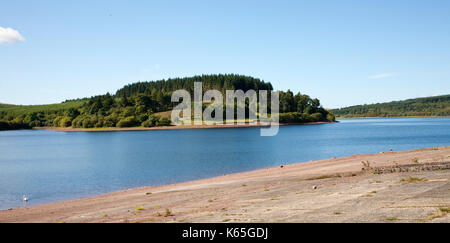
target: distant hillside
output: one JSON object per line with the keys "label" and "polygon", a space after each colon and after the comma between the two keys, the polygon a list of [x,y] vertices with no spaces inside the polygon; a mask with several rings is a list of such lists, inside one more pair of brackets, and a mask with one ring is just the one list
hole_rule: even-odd
{"label": "distant hillside", "polygon": [[355,117],[396,117],[419,116],[450,116],[450,95],[445,95],[441,96],[437,96],[421,98],[410,99],[402,101],[396,101],[385,103],[381,103],[366,105],[360,105],[330,110],[338,117],[346,118]]}
{"label": "distant hillside", "polygon": [[68,101],[61,103],[56,104],[38,105],[23,105],[1,104],[0,102],[0,112],[7,113],[14,116],[15,115],[19,115],[24,113],[35,112],[47,112],[49,113],[57,111],[62,111],[66,110],[70,108],[76,108],[81,107],[84,103],[86,101],[80,100],[70,100],[72,101]]}
{"label": "distant hillside", "polygon": [[[177,103],[171,102],[172,92],[179,89],[193,91],[194,82],[202,82],[204,92],[211,89],[219,90],[225,94],[226,90],[273,90],[272,85],[259,79],[247,76],[231,74],[220,74],[216,75],[207,75],[137,83],[127,85],[117,91],[115,95],[108,94],[74,100],[68,100],[59,104],[25,106],[0,104],[0,130],[4,130],[45,126],[83,128],[122,127],[140,127],[167,126],[171,123],[167,115]],[[280,90],[280,122],[291,123],[301,123],[325,121],[334,121],[335,117],[322,107],[318,99],[312,99],[307,95],[299,93],[295,94],[289,90],[284,92]],[[249,112],[248,103],[245,104],[246,114]],[[207,104],[203,106],[204,110]]]}

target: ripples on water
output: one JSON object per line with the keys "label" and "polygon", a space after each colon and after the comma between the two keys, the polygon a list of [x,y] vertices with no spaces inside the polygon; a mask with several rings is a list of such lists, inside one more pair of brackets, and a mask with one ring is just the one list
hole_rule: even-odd
{"label": "ripples on water", "polygon": [[30,198],[29,205],[72,199],[134,187],[167,184],[280,165],[285,164],[365,153],[377,153],[381,151],[402,150],[450,145],[450,118],[393,118],[389,119],[346,119],[336,124],[285,126],[280,128],[279,135],[272,137],[259,137],[260,128],[183,130],[86,133],[88,132],[58,132],[37,130],[0,132],[0,209],[22,206],[22,194],[26,195]]}

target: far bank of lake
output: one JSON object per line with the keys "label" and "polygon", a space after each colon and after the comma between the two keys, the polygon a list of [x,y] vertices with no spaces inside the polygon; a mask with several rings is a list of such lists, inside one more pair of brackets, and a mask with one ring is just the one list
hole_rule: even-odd
{"label": "far bank of lake", "polygon": [[[141,131],[164,130],[178,130],[201,129],[224,129],[247,128],[262,128],[271,126],[270,123],[257,122],[259,123],[234,124],[208,125],[188,125],[170,126],[148,127],[134,127],[120,128],[114,127],[108,128],[74,128],[70,127],[66,128],[56,127],[49,127],[33,128],[36,130],[44,130],[64,132],[108,132],[131,131]],[[283,126],[294,125],[316,125],[334,123],[336,122],[309,122],[307,123],[293,123],[289,124],[285,123],[275,123],[271,125]]]}

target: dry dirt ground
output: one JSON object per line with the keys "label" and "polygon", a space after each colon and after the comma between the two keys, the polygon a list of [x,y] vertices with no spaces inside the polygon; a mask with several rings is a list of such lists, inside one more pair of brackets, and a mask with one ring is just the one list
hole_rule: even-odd
{"label": "dry dirt ground", "polygon": [[361,155],[288,165],[173,185],[138,188],[83,199],[9,210],[0,211],[0,222],[450,222],[450,147]]}

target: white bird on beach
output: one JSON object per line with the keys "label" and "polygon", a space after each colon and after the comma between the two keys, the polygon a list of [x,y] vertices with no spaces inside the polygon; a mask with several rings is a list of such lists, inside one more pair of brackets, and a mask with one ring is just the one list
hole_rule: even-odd
{"label": "white bird on beach", "polygon": [[23,196],[23,201],[26,202],[28,201],[28,199],[24,194]]}

